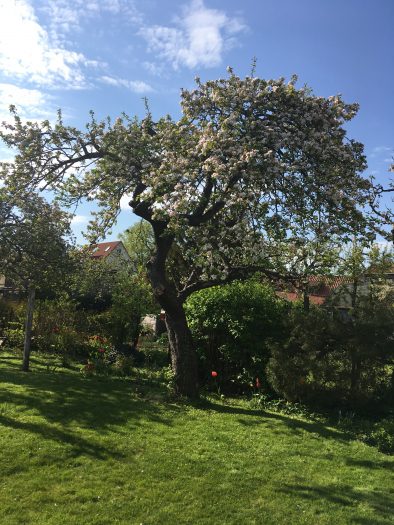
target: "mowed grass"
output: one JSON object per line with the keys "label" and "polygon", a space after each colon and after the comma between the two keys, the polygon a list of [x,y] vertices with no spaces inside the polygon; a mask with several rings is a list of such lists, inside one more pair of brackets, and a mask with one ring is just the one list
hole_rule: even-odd
{"label": "mowed grass", "polygon": [[373,525],[394,523],[394,459],[348,437],[335,429],[299,418],[251,409],[246,401],[206,399],[194,406],[166,401],[164,389],[141,370],[132,379],[98,378],[83,379],[77,370],[48,371],[39,360],[33,360],[31,373],[21,373],[18,360],[0,354],[0,451],[0,523],[6,525],[21,524],[59,525],[110,524],[144,525],[213,524],[369,524]]}

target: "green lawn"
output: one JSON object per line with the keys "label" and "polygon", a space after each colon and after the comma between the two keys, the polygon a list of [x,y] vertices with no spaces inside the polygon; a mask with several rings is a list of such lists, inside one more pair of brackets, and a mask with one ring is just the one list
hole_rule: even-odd
{"label": "green lawn", "polygon": [[166,402],[160,390],[141,370],[133,380],[102,378],[85,379],[75,370],[48,371],[33,359],[32,372],[25,374],[19,371],[19,360],[2,355],[0,359],[0,442],[1,446],[0,481],[0,523],[5,525],[22,524],[58,525],[79,524],[175,525],[182,524],[264,524],[352,524],[373,525],[394,523],[394,459],[325,425],[274,413],[250,409],[246,402],[206,400],[196,407]]}

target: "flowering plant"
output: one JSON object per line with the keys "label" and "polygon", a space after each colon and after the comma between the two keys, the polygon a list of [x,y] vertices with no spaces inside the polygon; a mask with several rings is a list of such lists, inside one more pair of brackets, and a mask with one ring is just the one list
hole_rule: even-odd
{"label": "flowering plant", "polygon": [[89,337],[88,343],[89,351],[89,359],[94,361],[99,360],[103,360],[105,356],[112,348],[112,346],[109,341],[105,338],[101,336],[97,335],[92,335],[94,336]]}

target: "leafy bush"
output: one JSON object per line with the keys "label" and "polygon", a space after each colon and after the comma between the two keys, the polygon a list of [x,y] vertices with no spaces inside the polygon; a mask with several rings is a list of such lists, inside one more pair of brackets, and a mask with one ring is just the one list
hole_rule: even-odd
{"label": "leafy bush", "polygon": [[211,288],[193,294],[186,303],[186,312],[200,360],[202,377],[207,380],[212,370],[217,371],[220,384],[228,388],[231,384],[239,391],[254,384],[257,378],[263,382],[265,368],[269,357],[269,348],[268,343],[271,339],[280,340],[282,336],[284,314],[288,306],[276,297],[272,289],[254,280],[244,282],[237,282],[224,286]]}
{"label": "leafy bush", "polygon": [[4,336],[4,329],[7,328],[9,322],[12,322],[15,316],[12,306],[7,302],[4,299],[0,298],[0,336]]}
{"label": "leafy bush", "polygon": [[286,336],[283,342],[274,341],[270,343],[271,353],[267,368],[267,378],[274,391],[287,400],[293,402],[306,402],[321,406],[350,406],[354,408],[368,410],[372,404],[384,406],[383,400],[390,396],[390,364],[392,344],[391,340],[393,327],[391,320],[391,329],[383,318],[370,312],[345,321],[339,316],[337,311],[330,312],[321,308],[311,308],[308,312],[296,307],[291,309],[284,326]]}
{"label": "leafy bush", "polygon": [[45,300],[37,301],[37,303],[33,326],[34,330],[33,348],[38,351],[58,354],[61,357],[63,366],[68,366],[69,363],[84,351],[84,333],[80,330],[81,316],[77,309],[75,302],[71,301],[67,296],[61,296],[51,300]]}
{"label": "leafy bush", "polygon": [[4,331],[4,335],[6,339],[7,345],[9,347],[16,350],[22,350],[24,343],[24,328],[22,323],[16,321],[8,323],[7,327]]}
{"label": "leafy bush", "polygon": [[111,366],[111,370],[114,375],[121,376],[123,377],[132,375],[132,371],[134,364],[134,360],[131,356],[127,356],[119,354],[116,358],[114,363]]}
{"label": "leafy bush", "polygon": [[394,454],[394,418],[388,418],[375,423],[371,431],[365,440],[367,443],[378,447],[380,451],[390,454]]}

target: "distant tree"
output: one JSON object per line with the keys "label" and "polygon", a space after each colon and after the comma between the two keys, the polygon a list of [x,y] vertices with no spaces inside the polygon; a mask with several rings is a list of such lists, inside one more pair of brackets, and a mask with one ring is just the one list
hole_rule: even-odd
{"label": "distant tree", "polygon": [[145,275],[141,272],[136,272],[132,265],[111,267],[106,260],[92,258],[90,252],[80,250],[73,253],[73,270],[68,277],[68,294],[79,310],[85,311],[90,317],[93,324],[107,336],[111,338],[114,345],[118,347],[125,343],[138,339],[141,317],[146,314],[156,312],[158,307],[153,298],[151,288]]}
{"label": "distant tree", "polygon": [[155,244],[154,241],[153,229],[149,222],[141,220],[129,228],[119,236],[130,256],[132,265],[136,271],[146,271],[146,266],[150,259],[154,251]]}
{"label": "distant tree", "polygon": [[25,330],[23,362],[22,369],[28,372],[29,368],[33,315],[36,292],[55,288],[62,276],[68,264],[66,239],[70,232],[69,228],[70,218],[56,206],[48,204],[44,199],[29,191],[18,193],[4,186],[0,191],[0,215],[2,219],[0,230],[0,272],[8,277],[17,289],[27,292],[27,304]]}
{"label": "distant tree", "polygon": [[393,299],[394,283],[387,279],[387,274],[392,272],[394,265],[394,254],[392,249],[379,247],[377,244],[367,247],[361,243],[354,241],[344,252],[339,260],[338,271],[348,280],[331,299],[334,305],[341,301],[349,306],[349,317],[348,322],[344,327],[344,331],[348,333],[348,345],[351,363],[350,384],[352,395],[357,393],[363,368],[368,360],[383,362],[383,366],[392,362],[393,358],[393,339],[394,323],[393,319],[394,305]]}
{"label": "distant tree", "polygon": [[[117,218],[123,195],[130,195],[130,208],[153,227],[154,250],[148,265],[148,273],[155,297],[165,311],[177,392],[190,397],[198,396],[197,358],[184,309],[184,302],[193,292],[248,276],[258,270],[271,278],[279,278],[278,252],[286,244],[301,246],[312,241],[324,242],[335,236],[348,241],[355,234],[369,239],[386,219],[368,211],[379,196],[372,183],[360,174],[367,167],[362,144],[346,138],[343,124],[353,118],[358,108],[357,104],[347,104],[338,96],[327,98],[315,96],[308,87],[296,88],[296,79],[263,80],[252,76],[241,79],[229,69],[229,78],[202,83],[197,79],[197,89],[182,92],[182,116],[178,122],[166,116],[155,123],[149,113],[142,121],[124,116],[112,121],[97,122],[93,115],[85,131],[65,126],[60,115],[57,123],[23,123],[17,115],[1,134],[4,141],[17,151],[15,164],[3,166],[3,176],[16,187],[35,187],[42,185],[62,193],[69,204],[85,197],[96,200],[101,208],[90,230],[101,237]],[[175,245],[179,271],[169,271],[169,262]]]}
{"label": "distant tree", "polygon": [[280,257],[284,272],[287,268],[287,272],[291,277],[291,288],[294,288],[302,294],[304,310],[308,311],[310,306],[311,282],[311,277],[316,276],[331,275],[337,268],[339,254],[341,247],[338,237],[333,239],[321,241],[318,239],[312,240],[302,245],[284,243]]}
{"label": "distant tree", "polygon": [[70,298],[75,301],[79,308],[100,311],[109,308],[112,302],[112,293],[118,279],[118,272],[109,266],[105,260],[92,258],[90,251],[88,249],[73,251],[72,255],[73,265],[73,270],[68,277],[68,284],[67,288]]}

